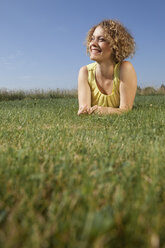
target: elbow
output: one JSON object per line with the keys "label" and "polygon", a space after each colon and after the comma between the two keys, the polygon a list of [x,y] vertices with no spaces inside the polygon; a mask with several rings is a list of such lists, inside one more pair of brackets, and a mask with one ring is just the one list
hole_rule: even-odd
{"label": "elbow", "polygon": [[131,111],[132,110],[132,106],[122,106],[124,107],[119,107],[120,113],[122,114],[123,113],[127,113]]}

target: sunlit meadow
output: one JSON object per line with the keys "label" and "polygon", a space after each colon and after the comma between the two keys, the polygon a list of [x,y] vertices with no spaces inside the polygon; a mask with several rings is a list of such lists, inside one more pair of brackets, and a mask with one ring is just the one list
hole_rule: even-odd
{"label": "sunlit meadow", "polygon": [[28,96],[20,98],[23,100],[7,100],[1,98],[0,107],[0,248],[47,248],[51,247],[88,248],[148,247],[154,248],[165,247],[165,186],[164,181],[165,173],[165,95],[153,94],[149,96],[137,95],[133,110],[127,114],[106,116],[90,115],[77,116],[78,102],[74,94],[54,95],[46,97]]}

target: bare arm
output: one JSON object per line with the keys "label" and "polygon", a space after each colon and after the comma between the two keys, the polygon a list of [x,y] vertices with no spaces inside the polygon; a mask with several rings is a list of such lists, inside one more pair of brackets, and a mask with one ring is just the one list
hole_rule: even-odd
{"label": "bare arm", "polygon": [[[133,66],[130,62],[126,61],[124,61],[121,66],[120,71],[120,89],[119,87],[120,93],[120,104],[119,108],[107,107],[99,107],[95,108],[94,112],[100,114],[120,114],[124,112],[126,112],[132,109],[134,100],[136,94],[137,84],[137,80],[136,73]],[[92,114],[93,110],[91,107],[91,112]]]}
{"label": "bare arm", "polygon": [[89,108],[91,107],[91,91],[88,82],[88,73],[87,68],[88,67],[84,66],[80,69],[78,77],[78,98],[79,106],[78,115],[82,114],[83,113],[87,113]]}

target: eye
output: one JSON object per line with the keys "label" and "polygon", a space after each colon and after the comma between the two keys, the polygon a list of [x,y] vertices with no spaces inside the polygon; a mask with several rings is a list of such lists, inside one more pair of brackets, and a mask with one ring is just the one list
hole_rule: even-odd
{"label": "eye", "polygon": [[104,42],[105,42],[105,39],[103,38],[99,38],[99,41]]}

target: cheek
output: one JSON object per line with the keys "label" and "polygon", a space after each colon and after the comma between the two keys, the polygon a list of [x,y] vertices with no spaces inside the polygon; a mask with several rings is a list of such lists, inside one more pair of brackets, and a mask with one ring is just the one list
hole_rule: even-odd
{"label": "cheek", "polygon": [[104,51],[107,55],[108,56],[112,55],[111,54],[111,49],[106,47],[104,50]]}
{"label": "cheek", "polygon": [[102,48],[106,51],[106,52],[111,53],[111,48],[106,44],[105,46],[104,44]]}

